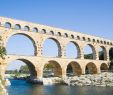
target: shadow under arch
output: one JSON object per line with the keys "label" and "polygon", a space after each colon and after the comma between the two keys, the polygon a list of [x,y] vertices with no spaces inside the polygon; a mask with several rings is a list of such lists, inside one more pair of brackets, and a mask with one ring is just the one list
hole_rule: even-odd
{"label": "shadow under arch", "polygon": [[100,67],[101,72],[105,72],[108,71],[108,65],[106,63],[102,63]]}
{"label": "shadow under arch", "polygon": [[[20,58],[21,59],[16,59],[9,62],[9,64],[14,61],[18,60],[24,62],[28,67],[30,74],[30,79],[34,79],[37,78],[37,72],[35,67],[32,63],[32,62],[26,59],[22,59]],[[8,66],[7,64],[7,66],[6,69]]]}
{"label": "shadow under arch", "polygon": [[97,68],[95,64],[91,62],[87,64],[85,68],[85,74],[97,74]]}
{"label": "shadow under arch", "polygon": [[99,60],[107,60],[107,51],[105,47],[103,46],[101,46],[98,48],[103,50],[99,51]]}
{"label": "shadow under arch", "polygon": [[[61,79],[62,75],[62,70],[61,66],[57,61],[51,60],[50,62],[49,60],[47,64],[46,62],[43,68],[43,77],[47,77],[49,76],[52,77],[50,76],[55,77],[60,77]],[[49,75],[47,76],[44,75],[44,72],[48,72],[46,71],[50,70]],[[48,67],[49,65],[49,69]]]}
{"label": "shadow under arch", "polygon": [[83,74],[82,73],[82,69],[79,63],[75,61],[71,61],[73,62],[70,62],[67,66],[66,70],[67,76],[75,76]]}
{"label": "shadow under arch", "polygon": [[[10,39],[12,37],[16,35],[22,35],[30,40],[33,46],[34,50],[34,54],[36,57],[37,53],[37,48],[35,40],[29,35],[25,33],[15,33],[11,35],[8,35],[10,36],[6,39],[5,46],[6,48],[8,43],[8,42]],[[7,50],[6,49],[6,51],[7,51]]]}
{"label": "shadow under arch", "polygon": [[42,53],[44,56],[43,51],[44,47],[44,43],[48,40],[51,40],[55,42],[57,46],[58,50],[58,52],[57,50],[58,54],[57,57],[61,57],[62,53],[61,55],[61,47],[60,42],[56,39],[52,37],[48,37],[50,38],[46,38],[42,43]]}

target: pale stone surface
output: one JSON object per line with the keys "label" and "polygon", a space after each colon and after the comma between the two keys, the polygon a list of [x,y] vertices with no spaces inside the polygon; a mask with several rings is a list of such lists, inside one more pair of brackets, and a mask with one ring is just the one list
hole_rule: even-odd
{"label": "pale stone surface", "polygon": [[[100,68],[103,67],[104,70],[107,70],[109,66],[110,61],[109,60],[109,51],[112,46],[113,48],[113,41],[98,37],[80,33],[78,32],[74,32],[57,28],[49,27],[49,26],[32,23],[28,22],[22,21],[17,20],[3,17],[0,17],[0,36],[2,37],[3,41],[3,45],[6,47],[8,40],[10,37],[16,34],[21,34],[26,36],[32,40],[35,50],[35,56],[25,56],[19,55],[21,56],[15,55],[6,55],[4,59],[0,59],[1,65],[0,63],[0,74],[3,78],[5,75],[5,71],[9,63],[15,60],[20,60],[28,64],[30,64],[29,65],[31,72],[31,79],[39,79],[43,78],[43,69],[45,65],[45,64],[49,63],[54,65],[55,67],[55,71],[54,69],[55,76],[57,76],[64,79],[66,78],[66,74],[67,66],[70,64],[72,64],[74,72],[74,75],[78,75],[85,74],[85,69],[87,65],[88,69],[91,69],[93,74],[99,73],[101,72]],[[59,53],[57,57],[44,57],[42,54],[42,50],[43,44],[46,39],[53,39],[58,45],[58,47]],[[72,58],[66,58],[66,45],[70,42],[72,42],[77,45],[78,55],[78,56],[76,59]],[[83,49],[85,45],[89,45],[92,47],[93,51],[93,60],[84,59],[84,54]],[[98,49],[99,51],[100,46],[104,48],[105,50],[105,57],[104,55],[105,60],[99,60]],[[8,28],[4,27],[6,22],[10,23],[11,28]],[[16,30],[15,27],[16,24],[18,24],[22,27],[21,28],[20,30]],[[29,29],[31,30],[26,31],[22,30],[24,29],[24,26],[29,26]],[[32,30],[34,27],[39,29],[39,31],[37,32],[33,32]],[[105,42],[110,44],[102,44],[101,41],[107,41]],[[44,28],[46,33],[41,33],[41,32]],[[64,37],[65,33],[67,33],[68,37]],[[58,36],[58,32],[62,33],[61,34],[61,36]],[[55,33],[51,34],[50,35],[50,31],[52,31]],[[77,38],[78,35],[80,38],[80,40],[78,39]],[[91,41],[87,41],[89,37]],[[73,38],[72,39],[72,34],[75,37]],[[2,62],[3,60],[5,64],[2,64]],[[85,40],[83,40],[83,37],[85,37]],[[99,43],[96,41],[99,40]],[[95,42],[93,40],[94,38]]]}
{"label": "pale stone surface", "polygon": [[106,72],[104,73],[92,75],[83,75],[79,77],[75,76],[77,77],[70,77],[65,80],[64,81],[69,85],[77,86],[75,85],[82,86],[100,86],[104,87],[109,86],[113,86],[113,73]]}
{"label": "pale stone surface", "polygon": [[[0,79],[0,95],[8,95],[7,90],[6,91],[5,86],[4,87],[2,83]],[[5,85],[10,85],[6,83],[5,83]],[[8,80],[7,81],[8,83]]]}

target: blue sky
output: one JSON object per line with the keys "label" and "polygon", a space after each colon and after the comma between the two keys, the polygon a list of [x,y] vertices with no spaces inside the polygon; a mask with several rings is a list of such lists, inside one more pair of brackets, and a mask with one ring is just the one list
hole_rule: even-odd
{"label": "blue sky", "polygon": [[[34,22],[47,25],[65,29],[82,32],[87,34],[94,35],[107,38],[113,40],[113,0],[0,0],[0,16],[2,16],[19,19],[22,20]],[[14,42],[16,43],[15,39]],[[23,39],[22,37],[21,41]]]}

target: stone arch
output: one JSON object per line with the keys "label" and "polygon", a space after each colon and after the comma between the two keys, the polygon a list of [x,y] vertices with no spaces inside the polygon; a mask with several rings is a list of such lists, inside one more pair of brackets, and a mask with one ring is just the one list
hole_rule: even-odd
{"label": "stone arch", "polygon": [[[70,41],[66,46],[66,56],[69,57],[68,54],[68,50],[71,49],[70,50],[74,49],[72,50],[75,50],[73,51],[69,51],[70,52],[75,52],[74,56],[72,56],[73,53],[71,53],[71,56],[70,58],[80,58],[81,52],[81,50],[79,44],[73,41]],[[71,47],[69,47],[69,49],[68,49],[68,48],[69,43],[71,46]],[[77,56],[76,54],[75,56],[76,52],[77,51]],[[72,47],[72,44],[73,45],[75,46]]]}
{"label": "stone arch", "polygon": [[96,42],[95,38],[94,40],[93,38],[93,42]]}
{"label": "stone arch", "polygon": [[109,59],[107,60],[110,60],[110,64],[109,69],[112,70],[113,68],[113,47],[111,47],[108,52],[109,54]]}
{"label": "stone arch", "polygon": [[[35,66],[31,61],[27,59],[22,59],[24,58],[20,59],[22,58],[18,58],[16,59],[10,60],[8,63],[10,63],[14,61],[18,60],[23,62],[27,65],[30,72],[30,78],[32,79],[37,78],[37,72]],[[7,64],[6,69],[8,66],[8,64]]]}
{"label": "stone arch", "polygon": [[44,54],[43,50],[44,52],[44,45],[46,41],[46,40],[50,40],[54,41],[57,46],[57,55],[53,57],[60,57],[61,55],[61,47],[60,42],[56,39],[52,37],[48,37],[50,38],[46,38],[42,43],[42,54]]}
{"label": "stone arch", "polygon": [[61,36],[61,33],[59,32],[56,34],[59,36]]}
{"label": "stone arch", "polygon": [[113,48],[112,46],[109,50],[109,59],[112,60],[113,60]]}
{"label": "stone arch", "polygon": [[64,33],[64,37],[68,37],[68,34],[66,33]]}
{"label": "stone arch", "polygon": [[24,26],[24,31],[30,31],[30,27],[28,26]]}
{"label": "stone arch", "polygon": [[87,40],[85,39],[87,38],[83,37],[83,41]]}
{"label": "stone arch", "polygon": [[70,76],[81,75],[82,73],[82,69],[79,63],[74,61],[70,62],[67,66],[66,70],[67,76],[68,76],[72,75]]}
{"label": "stone arch", "polygon": [[97,40],[97,43],[99,43],[99,40]]}
{"label": "stone arch", "polygon": [[52,31],[51,30],[49,34],[51,35],[54,35],[54,32]]}
{"label": "stone arch", "polygon": [[103,44],[103,41],[101,39],[100,43]]}
{"label": "stone arch", "polygon": [[104,72],[108,70],[108,65],[106,63],[102,63],[100,67],[101,72]]}
{"label": "stone arch", "polygon": [[12,37],[16,35],[22,35],[28,38],[31,42],[33,46],[34,50],[34,55],[37,55],[37,47],[35,41],[32,37],[25,33],[14,33],[16,34],[8,35],[10,36],[6,39],[5,44],[5,48],[7,46],[8,40]]}
{"label": "stone arch", "polygon": [[80,40],[80,36],[77,36],[77,39]]}
{"label": "stone arch", "polygon": [[11,28],[11,23],[10,22],[6,22],[4,26],[6,28]]}
{"label": "stone arch", "polygon": [[112,42],[110,42],[110,45],[112,45]]}
{"label": "stone arch", "polygon": [[99,60],[107,60],[107,52],[105,47],[104,46],[100,46],[100,48],[98,48],[102,50],[97,50],[100,52],[98,52],[99,54]]}
{"label": "stone arch", "polygon": [[43,69],[43,77],[44,75],[44,71],[48,70],[46,69],[45,69],[47,65],[51,65],[50,66],[51,71],[49,72],[50,76],[58,77],[62,77],[62,68],[60,64],[56,61],[52,60],[51,60],[49,61],[47,62],[49,63],[45,63]]}
{"label": "stone arch", "polygon": [[46,30],[44,29],[42,29],[41,32],[42,34],[46,34]]}
{"label": "stone arch", "polygon": [[[83,49],[83,50],[84,54],[84,59],[91,59],[95,60],[96,58],[96,52],[95,47],[91,44],[86,44]],[[89,48],[91,49],[91,54],[85,54],[86,50],[84,50],[86,47],[86,49]]]}
{"label": "stone arch", "polygon": [[104,41],[104,44],[106,44],[106,41]]}
{"label": "stone arch", "polygon": [[85,68],[85,73],[88,74],[97,74],[97,68],[95,64],[91,62],[87,64]]}
{"label": "stone arch", "polygon": [[89,37],[88,39],[89,43],[91,40]]}
{"label": "stone arch", "polygon": [[74,35],[72,34],[71,33],[71,38],[74,39]]}
{"label": "stone arch", "polygon": [[20,24],[15,24],[15,27],[14,27],[16,30],[20,30],[21,28]]}
{"label": "stone arch", "polygon": [[32,32],[38,32],[38,28],[34,27],[32,30]]}

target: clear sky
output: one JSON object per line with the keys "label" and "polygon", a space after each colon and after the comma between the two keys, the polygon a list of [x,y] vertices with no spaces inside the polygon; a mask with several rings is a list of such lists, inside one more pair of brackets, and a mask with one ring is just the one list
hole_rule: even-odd
{"label": "clear sky", "polygon": [[107,38],[113,40],[113,0],[0,0],[0,16],[3,16],[18,19],[27,21],[34,22],[47,25],[65,29],[76,31],[92,35],[94,35]]}

